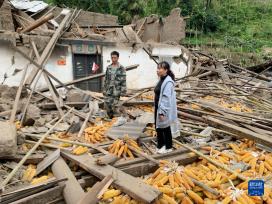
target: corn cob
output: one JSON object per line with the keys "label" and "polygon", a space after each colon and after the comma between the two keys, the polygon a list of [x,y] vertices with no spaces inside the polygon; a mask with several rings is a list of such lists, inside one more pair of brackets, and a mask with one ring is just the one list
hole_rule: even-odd
{"label": "corn cob", "polygon": [[191,190],[188,190],[187,193],[189,196],[195,203],[200,204],[204,203],[204,200],[197,194]]}
{"label": "corn cob", "polygon": [[121,194],[121,191],[119,190],[112,189],[107,191],[103,194],[103,198],[101,199],[106,200],[108,200],[106,199],[112,198]]}
{"label": "corn cob", "polygon": [[43,182],[47,180],[48,178],[48,176],[42,176],[38,178],[34,178],[31,182],[32,185],[38,184]]}
{"label": "corn cob", "polygon": [[165,194],[163,194],[163,199],[165,199],[168,203],[169,204],[178,204],[174,199]]}
{"label": "corn cob", "polygon": [[185,196],[183,199],[181,204],[193,204],[193,202],[191,200],[188,196]]}

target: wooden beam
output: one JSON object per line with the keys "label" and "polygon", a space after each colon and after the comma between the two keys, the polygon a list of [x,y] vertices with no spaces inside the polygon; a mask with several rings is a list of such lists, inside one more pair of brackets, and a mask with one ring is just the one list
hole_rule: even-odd
{"label": "wooden beam", "polygon": [[55,161],[59,158],[60,154],[60,149],[59,149],[55,150],[56,151],[50,153],[45,159],[44,157],[44,160],[37,165],[36,174],[35,173],[36,177],[38,175],[48,167]]}
{"label": "wooden beam", "polygon": [[64,115],[63,110],[61,109],[59,97],[55,91],[53,86],[48,76],[44,73],[43,72],[44,77],[49,89],[54,102],[55,102],[55,104],[58,110],[61,117]]}
{"label": "wooden beam", "polygon": [[29,32],[42,25],[48,21],[54,18],[54,17],[53,13],[51,13],[47,14],[47,15],[40,18],[30,25],[22,30],[20,33],[22,33]]}
{"label": "wooden beam", "polygon": [[[50,40],[46,46],[40,58],[37,63],[42,66],[44,66],[44,63],[47,61],[51,54],[54,48],[57,41],[61,35],[61,34],[67,23],[71,15],[71,12],[68,12],[65,16],[64,18],[57,29],[54,33]],[[27,79],[26,84],[29,85],[32,83],[37,74],[38,70],[39,69],[33,69],[28,78]]]}
{"label": "wooden beam", "polygon": [[[77,79],[70,82],[65,83],[62,85],[57,85],[56,88],[59,88],[63,86],[63,85],[67,86],[75,84],[80,82],[87,81],[92,79],[101,78],[105,76],[105,73],[101,73],[99,74],[93,75]],[[138,64],[134,65],[133,65],[125,67],[126,71],[129,71],[135,69],[140,65]],[[50,90],[47,88],[44,88],[38,91],[43,92]]]}
{"label": "wooden beam", "polygon": [[14,191],[1,195],[1,204],[10,203],[14,201],[18,200],[36,193],[38,193],[50,188],[54,187],[59,182],[67,180],[65,179],[58,180],[55,178],[50,178],[50,179],[42,183],[21,188],[15,191]]}
{"label": "wooden beam", "polygon": [[113,181],[112,176],[110,175],[106,176],[101,182],[97,182],[91,189],[91,190],[87,192],[83,198],[77,203],[80,204],[94,204],[98,202],[99,200],[100,195],[97,195],[103,192],[105,192],[105,188],[106,189],[106,191],[109,186]]}
{"label": "wooden beam", "polygon": [[58,185],[65,188],[63,190],[63,195],[66,203],[69,204],[77,204],[78,201],[85,195],[84,191],[81,187],[74,175],[73,173],[62,157],[60,157],[53,163],[52,167],[52,171],[55,177],[59,179],[65,178],[69,179],[67,181],[58,183],[60,184]]}
{"label": "wooden beam", "polygon": [[247,138],[255,141],[261,144],[272,146],[272,141],[270,136],[264,135],[259,134],[242,127],[236,126],[228,122],[224,121],[211,117],[206,116],[206,117],[203,118],[212,126],[220,128],[230,132],[234,134],[235,135],[239,135],[239,137],[237,136],[235,137],[242,138]]}
{"label": "wooden beam", "polygon": [[[45,157],[47,155],[43,154],[34,154],[30,156],[25,162],[25,164],[37,164],[42,161]],[[20,162],[20,161],[23,157],[24,155],[17,154],[17,155],[12,156],[8,156],[0,157],[0,160],[11,160],[15,162]]]}
{"label": "wooden beam", "polygon": [[93,112],[93,109],[92,104],[93,103],[89,102],[89,111],[86,118],[85,119],[81,127],[79,132],[78,133],[77,137],[81,137],[82,133],[83,135],[83,131],[84,131],[88,121],[90,117]]}
{"label": "wooden beam", "polygon": [[[28,68],[28,64],[27,67],[24,68],[23,74],[18,88],[16,94],[16,96],[14,101],[13,106],[11,113],[10,120],[9,120],[12,124],[15,120],[15,118],[17,111],[18,105],[21,95],[22,90],[25,83],[25,80]],[[33,54],[33,53],[32,49],[29,54],[30,59],[31,58]]]}
{"label": "wooden beam", "polygon": [[146,16],[143,22],[140,26],[136,34],[139,36],[140,33],[143,28],[144,27],[147,20],[147,18]]}
{"label": "wooden beam", "polygon": [[[114,181],[114,186],[130,196],[136,200],[137,200],[144,203],[151,203],[155,201],[161,194],[161,192],[154,188],[146,184],[142,181],[139,179],[129,175],[109,165],[101,166],[97,165],[95,159],[91,157],[88,155],[84,155],[76,156],[68,153],[62,152],[60,153],[66,158],[74,162],[87,171],[97,177],[101,179],[108,175],[113,175]],[[132,187],[131,185],[133,185],[133,189]]]}
{"label": "wooden beam", "polygon": [[18,200],[14,202],[11,203],[13,204],[29,204],[46,203],[50,203],[50,202],[63,197],[62,196],[63,187],[57,186],[52,188],[51,188],[35,194],[31,194],[31,195],[22,199]]}

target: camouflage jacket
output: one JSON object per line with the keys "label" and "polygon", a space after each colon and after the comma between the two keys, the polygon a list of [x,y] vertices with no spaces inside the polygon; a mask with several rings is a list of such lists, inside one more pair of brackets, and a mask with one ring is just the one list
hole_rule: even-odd
{"label": "camouflage jacket", "polygon": [[[110,64],[107,68],[105,75],[104,88],[103,93],[104,95],[120,97],[122,95],[126,94],[126,71],[125,69],[120,63],[118,68],[113,68]],[[114,70],[115,69],[117,70]]]}

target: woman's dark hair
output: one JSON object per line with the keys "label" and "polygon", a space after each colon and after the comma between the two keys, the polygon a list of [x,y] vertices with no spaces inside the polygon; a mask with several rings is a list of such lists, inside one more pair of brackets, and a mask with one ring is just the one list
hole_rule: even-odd
{"label": "woman's dark hair", "polygon": [[167,75],[168,75],[173,79],[171,80],[175,80],[175,75],[174,74],[170,68],[170,66],[168,62],[164,61],[163,61],[159,63],[158,66],[159,67],[163,68],[163,69],[167,70]]}
{"label": "woman's dark hair", "polygon": [[111,54],[111,56],[114,55],[118,57],[119,59],[119,52],[115,51],[112,51]]}

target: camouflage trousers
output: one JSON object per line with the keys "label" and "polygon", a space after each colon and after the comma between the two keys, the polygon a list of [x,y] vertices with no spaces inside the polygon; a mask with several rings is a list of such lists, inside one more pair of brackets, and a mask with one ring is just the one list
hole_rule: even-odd
{"label": "camouflage trousers", "polygon": [[118,116],[122,113],[120,112],[124,112],[121,110],[123,109],[118,106],[119,104],[120,97],[111,96],[107,96],[105,97],[104,106],[107,112],[107,114],[109,118],[113,118],[115,114],[116,115]]}

